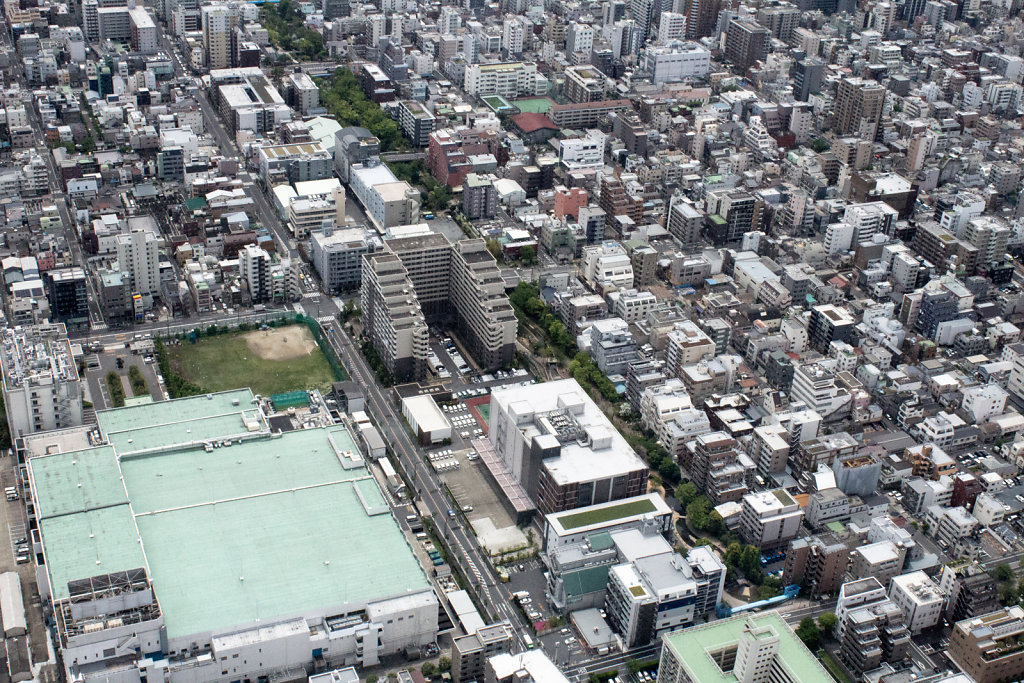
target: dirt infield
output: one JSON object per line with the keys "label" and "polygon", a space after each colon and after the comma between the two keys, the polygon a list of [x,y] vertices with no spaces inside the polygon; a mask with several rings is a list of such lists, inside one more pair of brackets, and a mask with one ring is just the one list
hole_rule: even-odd
{"label": "dirt infield", "polygon": [[316,343],[307,327],[299,324],[285,327],[246,333],[243,337],[249,350],[260,358],[265,360],[280,361],[291,360],[307,356],[318,348]]}

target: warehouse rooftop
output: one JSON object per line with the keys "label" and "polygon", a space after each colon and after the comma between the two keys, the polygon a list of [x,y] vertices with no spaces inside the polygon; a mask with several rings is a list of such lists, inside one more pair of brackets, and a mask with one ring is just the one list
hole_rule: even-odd
{"label": "warehouse rooftop", "polygon": [[[68,596],[68,581],[146,566],[171,639],[199,633],[223,633],[258,622],[352,606],[430,589],[429,585],[347,429],[343,425],[277,434],[256,433],[226,445],[174,444],[155,450],[149,440],[133,441],[133,428],[143,432],[185,422],[205,433],[224,419],[221,411],[253,410],[251,392],[242,390],[101,412],[100,429],[119,428],[109,445],[31,458],[29,466],[52,593],[56,602]],[[136,444],[145,446],[144,452],[131,450]]]}

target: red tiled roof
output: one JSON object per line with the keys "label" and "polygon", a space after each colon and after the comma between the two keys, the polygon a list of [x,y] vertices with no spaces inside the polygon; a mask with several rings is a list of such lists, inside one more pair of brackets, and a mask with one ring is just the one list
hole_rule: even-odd
{"label": "red tiled roof", "polygon": [[558,130],[558,127],[544,114],[526,112],[512,117],[512,121],[515,126],[524,133],[531,133],[541,129]]}

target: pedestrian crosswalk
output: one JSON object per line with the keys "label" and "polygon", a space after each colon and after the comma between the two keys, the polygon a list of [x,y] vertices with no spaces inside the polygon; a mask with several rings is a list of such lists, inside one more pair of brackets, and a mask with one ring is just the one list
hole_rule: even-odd
{"label": "pedestrian crosswalk", "polygon": [[482,575],[479,569],[473,559],[467,557],[467,565],[470,571],[474,576],[478,584],[484,584],[484,580]]}
{"label": "pedestrian crosswalk", "polygon": [[334,322],[334,317],[330,315],[321,316],[317,319],[319,323],[329,324]]}

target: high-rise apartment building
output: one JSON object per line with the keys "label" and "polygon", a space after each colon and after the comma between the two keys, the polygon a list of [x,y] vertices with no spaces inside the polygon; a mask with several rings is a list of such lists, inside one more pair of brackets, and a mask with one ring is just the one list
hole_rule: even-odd
{"label": "high-rise apartment building", "polygon": [[664,635],[658,678],[658,683],[727,683],[740,681],[746,683],[764,683],[770,681],[785,681],[789,683],[817,683],[831,678],[819,661],[797,637],[790,626],[775,611],[732,617]]}
{"label": "high-rise apartment building", "polygon": [[497,210],[497,191],[491,178],[485,175],[479,175],[475,173],[468,173],[463,183],[463,194],[462,207],[464,215],[471,220],[495,218]]}
{"label": "high-rise apartment building", "polygon": [[453,247],[451,269],[451,304],[454,310],[457,328],[471,355],[481,367],[489,369],[511,366],[515,353],[515,346],[518,323],[504,288],[504,280],[494,258],[487,249],[484,239],[459,240]]}
{"label": "high-rise apartment building", "polygon": [[643,199],[628,194],[624,183],[617,178],[610,176],[602,176],[600,189],[599,206],[605,212],[606,222],[618,216],[627,216],[637,224],[641,221],[643,213]]}
{"label": "high-rise apartment building", "polygon": [[727,5],[722,0],[684,0],[684,13],[687,19],[686,34],[686,39],[698,39],[712,35],[715,31],[720,11]]}
{"label": "high-rise apartment building", "polygon": [[[484,239],[463,240],[453,245],[442,235],[430,232],[385,240],[385,250],[398,258],[402,267],[402,282],[407,281],[414,289],[415,297],[397,302],[402,309],[414,306],[420,318],[427,317],[453,320],[457,331],[472,356],[480,366],[490,369],[509,366],[514,356],[517,321],[504,290],[504,282],[493,256],[487,251]],[[389,259],[369,260],[379,266],[392,284],[400,278],[394,273],[397,269]],[[364,257],[362,292],[364,300],[380,285],[366,280],[368,257]],[[384,300],[380,295],[372,303]],[[388,331],[387,326],[378,326],[381,330]],[[412,365],[412,371],[418,371],[418,366]]]}
{"label": "high-rise apartment building", "polygon": [[227,68],[231,66],[231,39],[232,19],[231,12],[225,4],[212,4],[201,7],[201,20],[205,66],[209,69],[216,69]]}
{"label": "high-rise apartment building", "polygon": [[343,229],[329,228],[310,232],[310,262],[320,277],[325,291],[333,294],[359,287],[361,283],[363,255],[376,252],[382,248],[382,244],[375,233],[359,227]]}
{"label": "high-rise apartment building", "polygon": [[674,195],[670,201],[669,212],[667,220],[667,228],[671,235],[682,244],[684,249],[694,248],[700,244],[700,236],[704,223],[705,218],[704,213],[700,210],[686,197],[682,195]]}
{"label": "high-rise apartment building", "polygon": [[133,292],[141,296],[141,305],[145,308],[151,308],[153,297],[159,297],[160,292],[158,236],[153,230],[139,227],[118,235],[116,241],[116,249],[118,265],[121,271],[129,275]]}
{"label": "high-rise apartment building", "polygon": [[757,229],[756,225],[760,223],[760,211],[757,198],[745,190],[738,189],[716,190],[708,192],[705,205],[707,216],[708,235],[712,242],[719,245],[740,241],[745,233]]}
{"label": "high-rise apartment building", "polygon": [[808,340],[811,347],[820,353],[827,353],[830,344],[834,341],[850,342],[856,321],[847,310],[830,304],[813,307],[808,327]]}
{"label": "high-rise apartment building", "polygon": [[784,585],[797,584],[805,587],[811,597],[838,592],[843,583],[844,577],[850,562],[850,552],[846,544],[829,532],[815,536],[795,538],[791,541],[786,555],[782,578]]}
{"label": "high-rise apartment building", "polygon": [[725,56],[738,68],[745,71],[766,58],[771,35],[768,29],[752,21],[740,19],[729,21],[726,33]]}
{"label": "high-rise apartment building", "polygon": [[816,57],[808,57],[794,62],[791,72],[793,83],[793,95],[796,100],[806,102],[811,94],[816,94],[820,91],[824,73],[824,62]]}
{"label": "high-rise apartment building", "polygon": [[886,91],[883,86],[875,82],[857,78],[846,77],[839,81],[833,111],[834,120],[833,129],[839,136],[856,135],[865,140],[874,141],[881,120]]}
{"label": "high-rise apartment building", "polygon": [[417,296],[416,290],[401,260],[391,251],[362,256],[361,308],[364,330],[383,365],[395,380],[418,380],[426,377],[429,351],[427,326]]}

